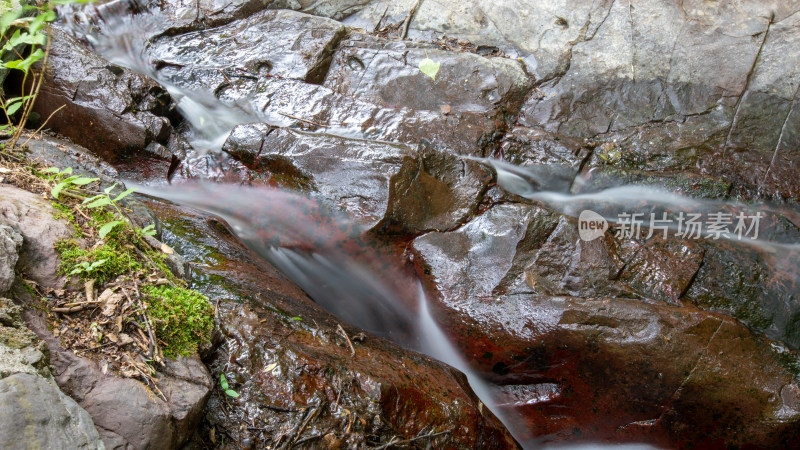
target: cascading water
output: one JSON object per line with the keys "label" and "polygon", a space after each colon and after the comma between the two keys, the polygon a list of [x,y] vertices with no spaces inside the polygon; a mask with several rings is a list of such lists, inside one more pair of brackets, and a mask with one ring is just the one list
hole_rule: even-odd
{"label": "cascading water", "polygon": [[[304,227],[284,219],[293,216],[309,217],[308,209],[318,208],[318,204],[298,195],[279,191],[215,185],[196,185],[156,189],[139,186],[141,192],[205,210],[223,217],[245,243],[278,268],[317,302],[347,322],[426,353],[463,371],[477,395],[508,425],[513,434],[520,435],[512,420],[501,415],[496,404],[497,392],[466,363],[434,319],[420,283],[397,272],[383,274],[380,283],[368,255],[357,258],[339,249],[317,244],[319,229],[317,225]],[[148,58],[143,39],[161,19],[156,15],[114,16],[96,11],[89,16],[101,18],[99,27],[89,27],[90,17],[72,10],[68,15],[72,30],[86,38],[109,61],[148,76],[162,84],[176,101],[181,112],[192,126],[194,138],[190,143],[199,154],[218,151],[233,127],[237,124],[267,120],[244,104],[229,104],[219,101],[212,93],[190,91],[173,84],[156,70]],[[607,221],[614,223],[619,214],[634,205],[637,210],[658,215],[682,211],[703,212],[747,209],[743,204],[696,200],[641,186],[622,186],[592,193],[573,193],[581,189],[570,173],[559,168],[547,167],[521,168],[497,160],[478,159],[493,168],[499,185],[509,192],[542,204],[565,215],[578,217],[582,210],[590,209]],[[798,251],[797,244],[782,241],[779,233],[764,232],[760,238],[743,240],[725,234],[722,238],[784,254]],[[334,219],[331,228],[351,230],[345,240],[357,240],[365,231],[332,210],[313,213]],[[398,285],[414,286],[406,295],[398,294]],[[623,445],[616,448],[652,448],[644,445]],[[588,445],[580,448],[595,448],[607,446]],[[387,285],[387,278],[393,278],[394,284]],[[528,448],[536,444],[521,442]]]}

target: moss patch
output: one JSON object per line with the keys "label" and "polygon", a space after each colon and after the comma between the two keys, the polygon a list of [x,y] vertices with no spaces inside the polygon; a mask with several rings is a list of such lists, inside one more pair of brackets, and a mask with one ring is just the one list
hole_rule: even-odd
{"label": "moss patch", "polygon": [[166,344],[163,349],[165,356],[173,358],[180,356],[188,356],[197,351],[199,345],[210,342],[211,334],[214,328],[213,309],[207,297],[192,290],[176,286],[148,286],[143,289],[143,293],[147,296],[148,312],[155,322],[156,334]]}
{"label": "moss patch", "polygon": [[113,279],[121,275],[136,272],[142,269],[141,264],[126,251],[120,248],[118,243],[107,243],[95,248],[87,250],[81,249],[75,240],[63,240],[56,243],[55,247],[61,258],[59,273],[63,275],[69,275],[75,268],[80,267],[82,263],[91,264],[106,260],[89,272],[83,271],[77,274],[83,280],[91,278],[97,279],[100,284]]}

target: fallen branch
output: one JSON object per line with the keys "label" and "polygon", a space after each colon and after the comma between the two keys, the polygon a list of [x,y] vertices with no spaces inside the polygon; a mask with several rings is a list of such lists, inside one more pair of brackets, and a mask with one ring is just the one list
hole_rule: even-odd
{"label": "fallen branch", "polygon": [[351,356],[355,356],[355,350],[353,345],[350,339],[345,331],[341,325],[342,324],[337,324],[337,328],[339,332],[343,335],[347,342],[351,351]]}

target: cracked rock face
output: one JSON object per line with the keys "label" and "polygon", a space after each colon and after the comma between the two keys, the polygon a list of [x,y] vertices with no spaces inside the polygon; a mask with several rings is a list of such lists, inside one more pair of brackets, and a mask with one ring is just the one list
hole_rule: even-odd
{"label": "cracked rock face", "polygon": [[172,127],[168,118],[171,114],[171,99],[165,90],[151,79],[110,63],[87,49],[83,45],[63,31],[54,27],[48,65],[47,78],[36,101],[34,110],[44,119],[60,107],[67,105],[51,117],[47,124],[49,128],[71,139],[76,143],[109,160],[117,159],[125,152],[141,151],[151,144],[169,145]]}
{"label": "cracked rock face", "polygon": [[166,36],[156,40],[149,49],[150,56],[158,67],[169,66],[180,68],[188,65],[219,70],[228,69],[232,70],[243,69],[253,74],[302,80],[319,83],[327,71],[333,49],[346,33],[346,28],[336,21],[288,11],[263,11],[233,23],[215,28],[174,36]]}
{"label": "cracked rock face", "polygon": [[[643,439],[669,446],[721,442],[727,445],[784,445],[796,438],[800,424],[800,410],[780,398],[780,392],[798,385],[768,342],[728,316],[684,306],[678,300],[697,275],[701,280],[688,289],[704,289],[715,270],[712,258],[703,263],[712,268],[699,270],[705,249],[698,244],[655,239],[642,244],[615,240],[611,235],[589,242],[579,241],[574,221],[534,206],[509,203],[496,205],[454,232],[425,234],[412,242],[416,266],[425,280],[439,317],[468,358],[499,386],[500,405],[512,418],[510,424],[532,444],[536,436],[549,435],[555,441],[577,439],[572,430],[580,431],[580,439]],[[738,285],[735,272],[732,279],[719,285],[723,290]],[[784,272],[771,270],[772,277]],[[752,254],[742,260],[754,261]]]}

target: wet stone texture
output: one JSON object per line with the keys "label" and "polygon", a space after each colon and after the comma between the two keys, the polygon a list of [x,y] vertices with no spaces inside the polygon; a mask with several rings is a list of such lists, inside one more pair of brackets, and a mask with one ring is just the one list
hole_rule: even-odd
{"label": "wet stone texture", "polygon": [[[513,114],[517,111],[530,83],[521,63],[507,58],[486,58],[474,54],[443,51],[435,48],[417,47],[399,42],[381,40],[367,35],[354,34],[339,46],[324,84],[339,93],[360,97],[385,105],[393,105],[420,110],[441,111],[456,113],[469,112],[486,114],[492,116],[507,112]],[[441,64],[434,80],[426,76],[420,77],[419,61],[429,58]]]}
{"label": "wet stone texture", "polygon": [[327,72],[333,50],[337,44],[347,33],[346,28],[338,22],[289,11],[263,11],[228,25],[159,39],[149,49],[149,54],[156,67],[171,66],[180,67],[190,65],[212,70],[241,70],[257,75],[297,79],[319,84]]}
{"label": "wet stone texture", "polygon": [[456,157],[448,152],[435,149],[428,143],[412,148],[401,145],[312,134],[282,128],[274,129],[262,123],[240,125],[234,129],[223,148],[253,171],[264,175],[276,185],[308,192],[342,210],[367,227],[375,226],[384,231],[417,235],[427,231],[453,228],[463,223],[475,210],[490,180],[490,172],[476,162]]}
{"label": "wet stone texture", "polygon": [[412,241],[418,271],[428,277],[428,289],[436,299],[438,315],[463,352],[502,388],[502,407],[515,412],[518,422],[509,422],[531,445],[539,435],[555,441],[592,439],[645,440],[671,446],[692,444],[716,446],[754,444],[766,447],[788,445],[800,432],[800,410],[780,397],[785,388],[793,392],[796,385],[791,364],[785,367],[781,347],[753,335],[745,326],[725,316],[682,305],[678,300],[696,275],[706,252],[699,244],[675,241],[617,242],[611,235],[589,242],[578,240],[575,222],[533,206],[500,203],[455,232],[426,234]]}
{"label": "wet stone texture", "polygon": [[[331,445],[335,448],[356,448],[433,433],[445,432],[420,441],[442,448],[515,448],[515,444],[497,419],[474,397],[463,374],[434,360],[371,335],[355,338],[359,332],[315,305],[302,291],[232,238],[224,224],[188,210],[152,204],[165,223],[164,240],[195,264],[195,287],[219,302],[220,346],[209,362],[216,380],[224,373],[230,387],[240,395],[235,399],[216,389],[210,401],[203,433],[213,428],[217,436],[224,436],[242,447],[260,448],[269,445]],[[336,328],[340,323],[352,342],[355,355],[351,353],[347,338]]]}
{"label": "wet stone texture", "polygon": [[[503,192],[481,165],[462,156],[492,156],[545,173],[541,188],[581,195],[632,182],[706,199],[775,199],[780,206],[764,206],[763,238],[799,243],[800,216],[796,213],[800,135],[797,1],[662,2],[574,1],[474,0],[200,1],[174,0],[159,6],[171,20],[152,39],[153,74],[209,104],[219,100],[242,118],[225,143],[225,164],[205,163],[215,179],[288,187],[352,216],[371,233],[406,251],[433,302],[433,312],[461,349],[501,391],[499,403],[526,444],[595,440],[644,441],[676,448],[792,448],[800,438],[800,389],[797,382],[800,323],[797,250],[789,245],[772,249],[701,240],[616,238],[611,231],[589,243],[578,238],[577,220]],[[451,369],[370,335],[354,342],[354,357],[334,318],[271,268],[237,245],[218,221],[163,206],[168,242],[195,263],[196,285],[219,303],[220,350],[206,357],[216,381],[223,372],[241,397],[234,399],[215,388],[201,433],[248,448],[301,445],[347,448],[447,431],[417,443],[438,448],[514,447],[508,435],[465,386],[464,377]],[[41,101],[52,111],[54,99],[74,98],[55,128],[108,157],[107,149],[163,148],[162,156],[176,152],[168,102],[152,81],[119,70],[84,50],[70,50],[78,63],[63,64],[56,44],[54,74]],[[291,223],[290,210],[274,203],[275,214],[249,219],[267,244],[278,222]],[[289,243],[300,251],[341,245],[338,235],[363,231],[352,229]],[[130,158],[129,166],[156,168],[127,172],[162,179],[165,161]],[[425,55],[442,64],[434,81],[416,67]],[[99,128],[86,138],[66,125],[77,123]],[[178,177],[193,178],[194,166],[183,164]],[[314,216],[324,228],[336,223],[323,214]],[[343,325],[351,339],[360,330]]]}
{"label": "wet stone texture", "polygon": [[87,49],[75,39],[57,28],[53,28],[51,49],[48,59],[48,76],[36,100],[34,110],[43,121],[59,108],[65,107],[48,119],[46,126],[108,160],[118,159],[122,154],[139,152],[157,144],[162,147],[169,147],[174,142],[172,125],[169,119],[172,115],[172,100],[165,90],[151,79],[110,63]]}

